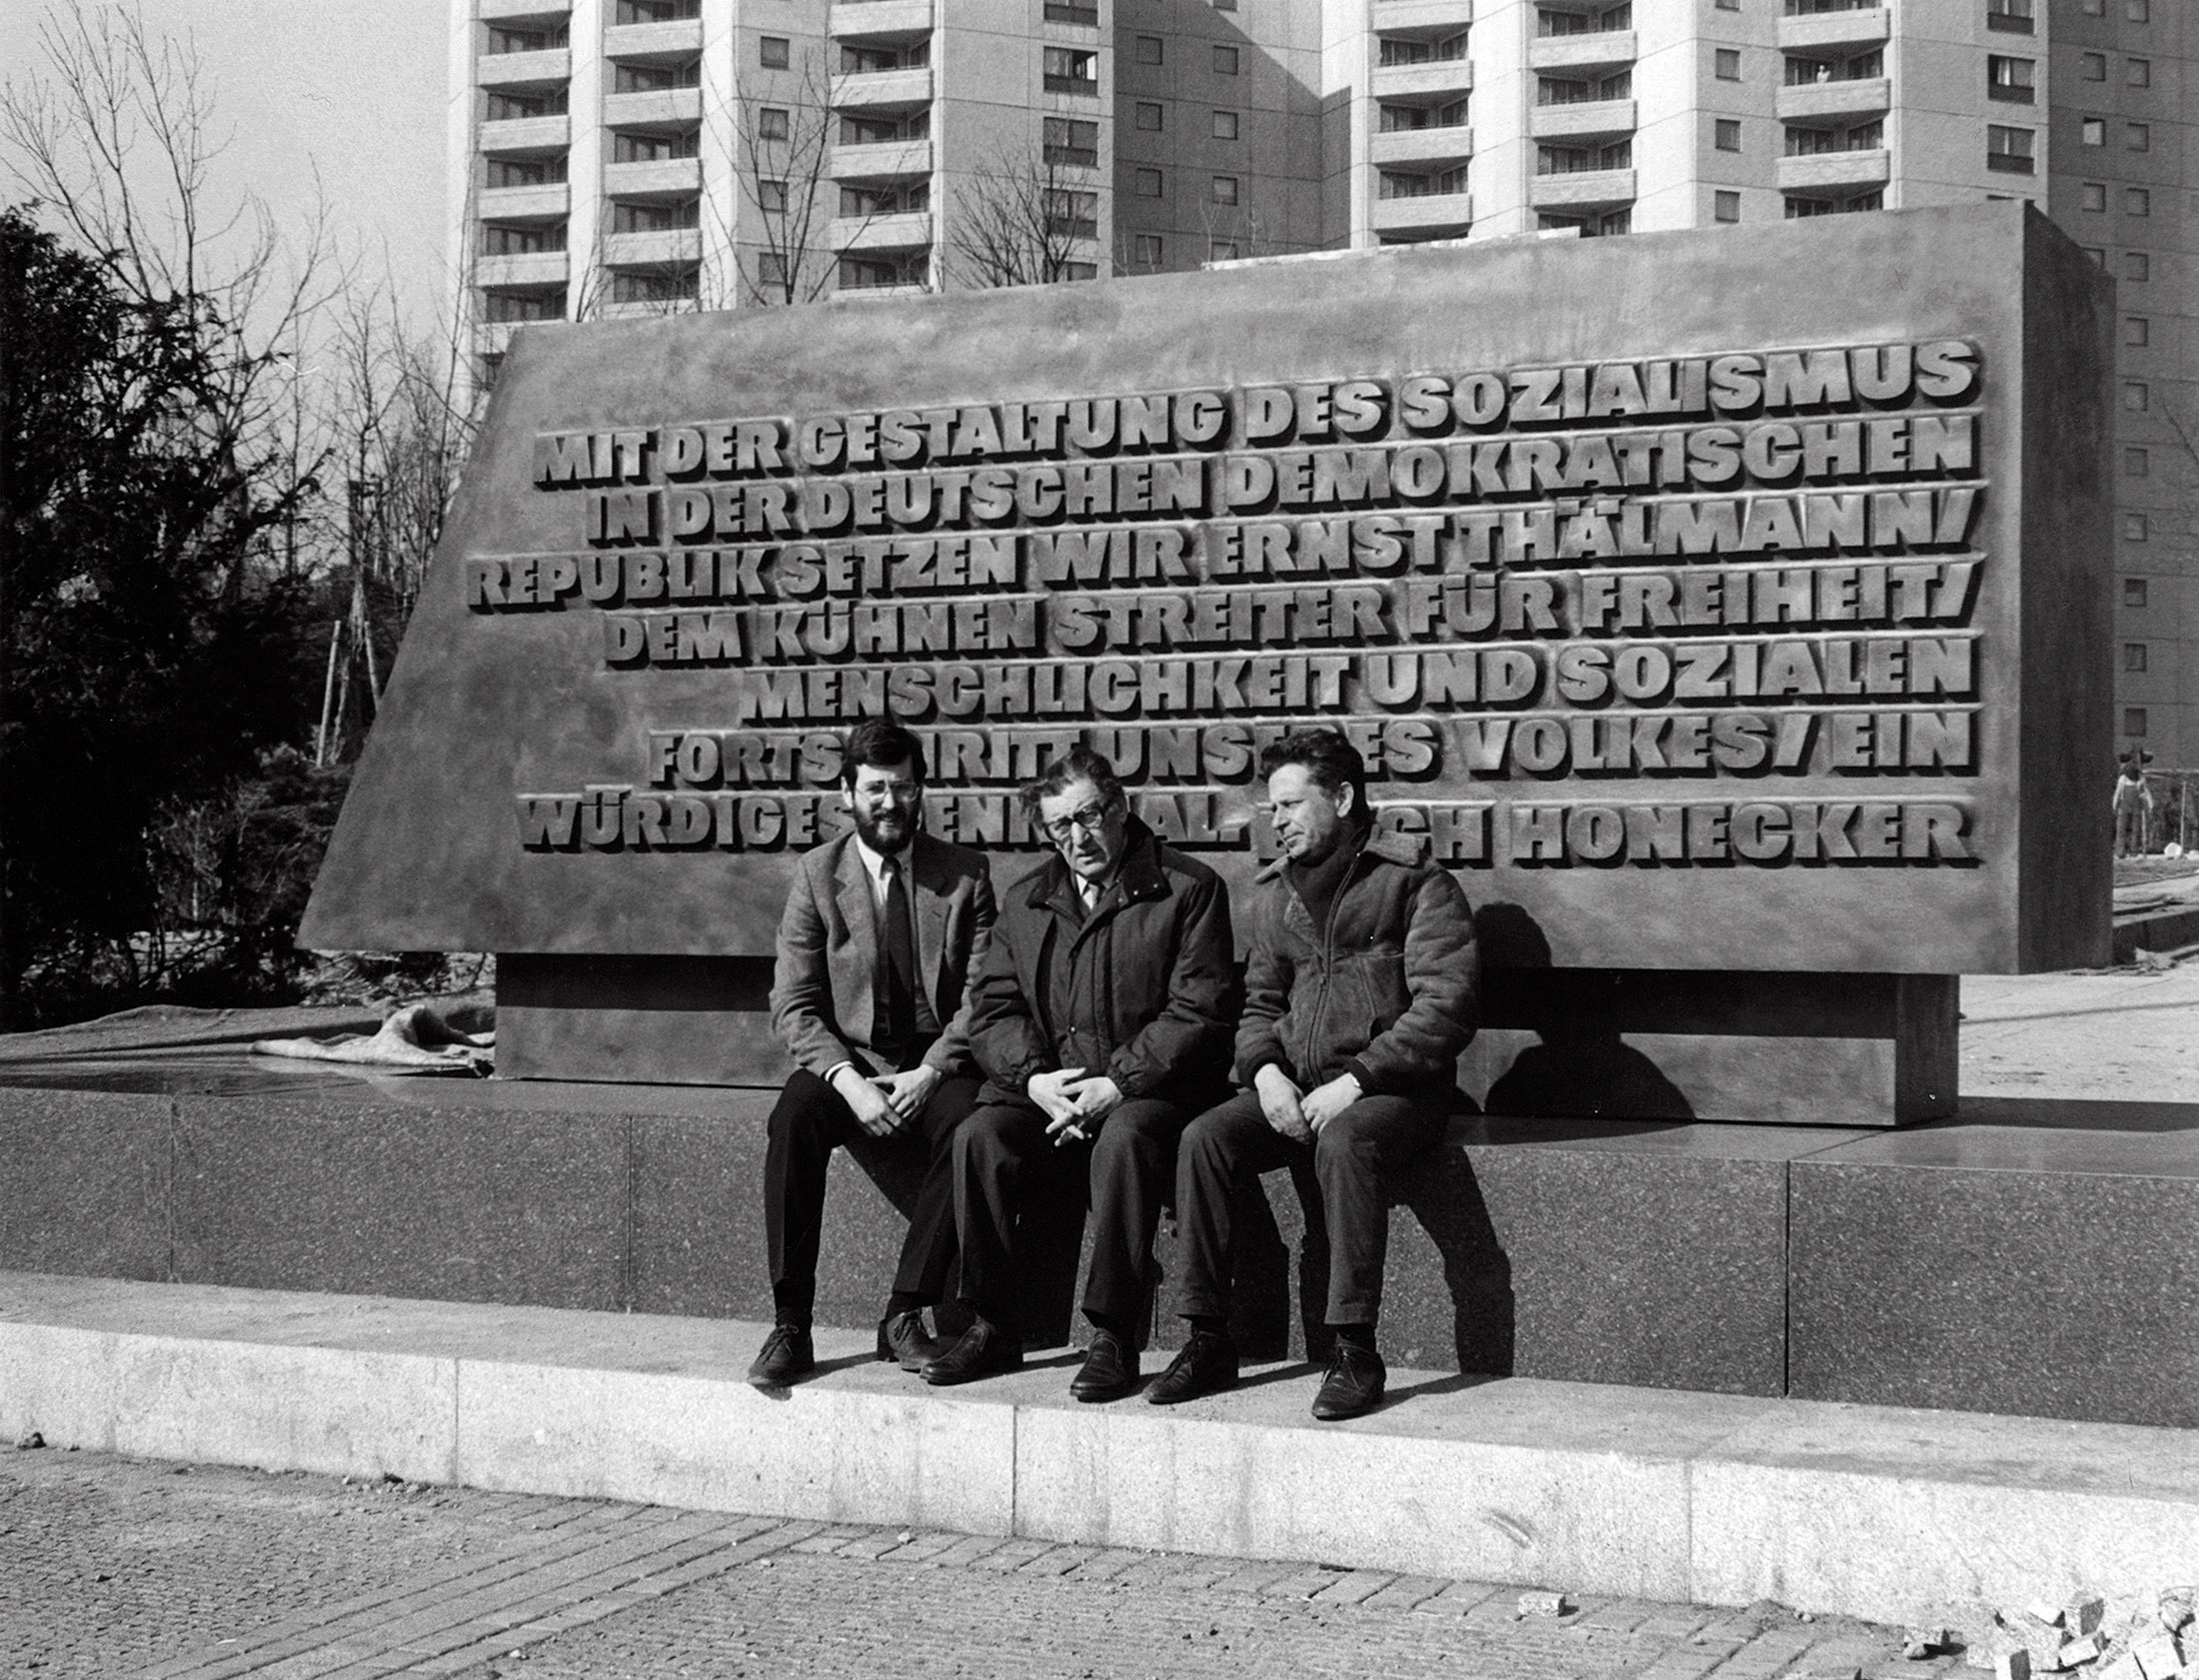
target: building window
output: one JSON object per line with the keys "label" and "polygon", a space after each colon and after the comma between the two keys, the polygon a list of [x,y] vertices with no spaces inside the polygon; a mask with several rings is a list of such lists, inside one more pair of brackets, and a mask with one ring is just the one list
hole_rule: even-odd
{"label": "building window", "polygon": [[789,139],[791,131],[790,111],[782,108],[763,107],[758,110],[757,132],[759,140],[784,141]]}
{"label": "building window", "polygon": [[2033,130],[1989,124],[1987,131],[1987,166],[1990,171],[2030,174],[2034,171],[2033,149],[2035,136]]}
{"label": "building window", "polygon": [[2126,127],[2126,149],[2136,152],[2145,152],[2150,150],[2150,125],[2143,123],[2128,123]]}
{"label": "building window", "polygon": [[2080,124],[2080,143],[2091,148],[2105,145],[2105,124],[2103,119],[2095,118],[2084,118]]}
{"label": "building window", "polygon": [[2087,212],[2104,212],[2106,208],[2106,184],[2093,182],[2081,182],[2080,187],[2080,209]]}
{"label": "building window", "polygon": [[1740,219],[1740,195],[1738,191],[1718,190],[1713,193],[1713,220],[1718,223],[1738,223]]}
{"label": "building window", "polygon": [[487,291],[483,298],[484,317],[489,323],[536,322],[564,319],[565,294],[561,290],[550,292],[517,292]]}
{"label": "building window", "polygon": [[1237,241],[1217,238],[1209,240],[1208,261],[1238,261],[1239,249]]}
{"label": "building window", "polygon": [[517,160],[490,158],[485,160],[486,170],[485,186],[491,189],[517,188],[564,183],[568,180],[568,158],[561,154],[553,158]]}
{"label": "building window", "polygon": [[1741,125],[1738,119],[1715,119],[1714,124],[1714,146],[1717,150],[1736,153],[1742,151],[1741,136]]}
{"label": "building window", "polygon": [[2105,0],[2078,0],[2079,9],[2082,14],[2088,16],[2103,16],[2105,11]]}
{"label": "building window", "polygon": [[1162,172],[1158,168],[1140,167],[1133,171],[1133,190],[1137,196],[1157,199],[1163,197],[1164,181]]}
{"label": "building window", "polygon": [[1400,37],[1379,37],[1377,64],[1386,67],[1463,60],[1467,52],[1467,35],[1464,30],[1451,35],[1431,40]]}
{"label": "building window", "polygon": [[866,47],[845,43],[841,46],[840,69],[843,74],[869,75],[928,67],[931,61],[929,41],[920,41],[905,47]]}
{"label": "building window", "polygon": [[1098,5],[1078,3],[1073,0],[1048,0],[1043,10],[1046,21],[1096,28],[1099,22]]}
{"label": "building window", "polygon": [[1790,220],[1845,213],[1875,212],[1883,209],[1883,190],[1874,190],[1844,198],[1818,198],[1788,197],[1784,199],[1784,216]]}
{"label": "building window", "polygon": [[2080,56],[2080,75],[2083,80],[2094,82],[2105,82],[2107,69],[2106,54],[2099,52],[2082,52]]}
{"label": "building window", "polygon": [[1163,43],[1160,37],[1139,35],[1134,40],[1134,61],[1141,64],[1160,65],[1163,61]]}
{"label": "building window", "polygon": [[2131,251],[2123,253],[2123,279],[2135,282],[2147,282],[2150,278],[2150,262],[2148,253]]}
{"label": "building window", "polygon": [[1715,9],[1736,12],[1740,10],[1740,0],[1715,0]]}
{"label": "building window", "polygon": [[2034,0],[1987,0],[1987,29],[2013,33],[2032,34],[2034,27]]}
{"label": "building window", "polygon": [[2125,476],[2134,477],[2148,477],[2150,473],[2150,460],[2148,448],[2140,447],[2126,447],[2123,452],[2123,467]]}
{"label": "building window", "polygon": [[1714,77],[1719,80],[1737,82],[1741,80],[1740,52],[1736,49],[1721,48],[1713,50]]}
{"label": "building window", "polygon": [[788,207],[787,181],[780,179],[758,179],[756,184],[759,208],[765,212],[784,213]]}
{"label": "building window", "polygon": [[2147,189],[2135,187],[2125,188],[2124,203],[2124,212],[2131,217],[2150,217],[2150,194]]}
{"label": "building window", "polygon": [[699,154],[699,132],[691,130],[683,134],[670,135],[614,133],[612,161],[616,163],[651,163],[696,158]]}
{"label": "building window", "polygon": [[1238,113],[1232,110],[1213,110],[1211,114],[1211,134],[1214,139],[1234,142],[1238,137]]}
{"label": "building window", "polygon": [[871,258],[844,255],[839,261],[838,284],[843,291],[902,286],[922,286],[928,278],[928,259],[921,253]]}
{"label": "building window", "polygon": [[619,25],[657,23],[699,18],[701,14],[701,0],[617,0],[613,19]]}
{"label": "building window", "polygon": [[610,298],[613,303],[665,304],[695,301],[699,295],[699,272],[693,269],[669,273],[614,273],[611,278]]}
{"label": "building window", "polygon": [[540,117],[566,115],[569,109],[568,91],[564,86],[553,90],[524,94],[492,92],[486,96],[484,120],[490,122],[527,120]]}
{"label": "building window", "polygon": [[2125,643],[2122,649],[2122,669],[2127,673],[2144,673],[2148,670],[2147,653],[2147,645],[2143,643]]}
{"label": "building window", "polygon": [[761,36],[759,40],[760,65],[765,68],[785,69],[791,66],[791,43],[789,38],[769,36]]}
{"label": "building window", "polygon": [[1212,50],[1212,70],[1215,75],[1234,76],[1239,75],[1239,49],[1233,46],[1215,45]]}
{"label": "building window", "polygon": [[1163,130],[1163,108],[1159,103],[1139,102],[1134,106],[1134,126],[1138,131],[1157,132]]}
{"label": "building window", "polygon": [[2125,13],[2127,20],[2135,22],[2150,22],[2150,0],[2125,0]]}
{"label": "building window", "polygon": [[522,227],[488,224],[482,226],[481,254],[491,256],[522,255],[564,251],[568,244],[566,223],[560,222],[546,226]]}
{"label": "building window", "polygon": [[2125,317],[2124,324],[2123,341],[2126,346],[2145,346],[2149,344],[2150,336],[2150,323],[2148,317]]}
{"label": "building window", "polygon": [[2150,405],[2149,385],[2141,381],[2125,381],[2122,387],[2122,400],[2124,409],[2134,412],[2148,412]]}
{"label": "building window", "polygon": [[1221,175],[1211,177],[1211,201],[1217,204],[1234,205],[1239,204],[1239,182],[1237,177]]}
{"label": "building window", "polygon": [[1135,266],[1147,269],[1157,269],[1163,264],[1163,242],[1161,236],[1152,234],[1139,234],[1132,237],[1132,256]]}
{"label": "building window", "polygon": [[2035,101],[2035,60],[1989,54],[1987,60],[1989,98],[1996,101],[2029,104]]}
{"label": "building window", "polygon": [[2147,733],[2148,716],[2146,708],[2126,708],[2123,712],[2123,735],[2131,737],[2144,737]]}
{"label": "building window", "polygon": [[2147,580],[2139,578],[2130,578],[2123,581],[2123,604],[2126,608],[2142,610],[2146,608],[2148,589]]}
{"label": "building window", "polygon": [[2142,58],[2131,58],[2126,61],[2126,84],[2135,87],[2150,87],[2150,61]]}
{"label": "building window", "polygon": [[1099,196],[1096,192],[1067,190],[1055,188],[1046,190],[1044,198],[1044,213],[1048,232],[1080,238],[1095,238],[1098,232]]}
{"label": "building window", "polygon": [[788,284],[789,277],[786,256],[775,253],[760,254],[758,261],[758,278],[761,286],[783,288]]}
{"label": "building window", "polygon": [[1043,160],[1050,163],[1098,167],[1099,126],[1097,122],[1049,117],[1043,122]]}
{"label": "building window", "polygon": [[1043,84],[1049,91],[1097,94],[1099,85],[1098,70],[1099,55],[1092,51],[1048,46],[1043,51]]}
{"label": "building window", "polygon": [[928,178],[920,178],[904,185],[868,186],[846,183],[840,187],[840,215],[844,217],[866,217],[927,212],[930,207],[930,184]]}
{"label": "building window", "polygon": [[[2121,524],[2123,540],[2131,542],[2146,542],[2149,538],[2149,518],[2144,512],[2123,514]],[[2125,605],[2143,608],[2146,604],[2146,584],[2144,580],[2128,580],[2125,586]],[[2135,585],[2135,599],[2131,598]]]}
{"label": "building window", "polygon": [[2107,251],[2103,248],[2083,247],[2083,252],[2096,266],[2104,270],[2107,266]]}

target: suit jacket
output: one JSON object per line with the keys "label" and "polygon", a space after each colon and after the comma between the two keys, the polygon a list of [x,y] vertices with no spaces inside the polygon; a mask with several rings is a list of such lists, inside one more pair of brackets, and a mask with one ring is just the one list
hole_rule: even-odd
{"label": "suit jacket", "polygon": [[[772,1028],[798,1064],[821,1077],[845,1059],[867,1073],[881,1070],[871,1044],[880,952],[872,887],[852,831],[809,850],[798,864],[778,930],[772,1002]],[[920,979],[943,1030],[923,1059],[946,1074],[967,1069],[973,981],[990,939],[997,908],[986,860],[981,853],[919,834],[906,854],[915,912]]]}

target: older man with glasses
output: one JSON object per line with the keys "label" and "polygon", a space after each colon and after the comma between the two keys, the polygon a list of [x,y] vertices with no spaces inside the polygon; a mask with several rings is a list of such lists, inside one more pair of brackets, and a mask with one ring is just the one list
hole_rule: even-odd
{"label": "older man with glasses", "polygon": [[1021,1366],[1014,1236],[1017,1216],[1041,1181],[1069,1171],[1085,1177],[1094,1221],[1093,1257],[1083,1304],[1093,1329],[1086,1359],[1071,1388],[1078,1400],[1108,1401],[1134,1390],[1152,1279],[1151,1248],[1183,1124],[1226,1088],[1233,1001],[1233,947],[1225,889],[1213,871],[1162,842],[1131,813],[1110,765],[1078,746],[1020,795],[1056,854],[1008,888],[977,985],[970,1044],[986,1080],[978,1109],[954,1133],[953,1172],[963,1297],[976,1316],[961,1340],[922,1369],[928,1383],[956,1384]]}

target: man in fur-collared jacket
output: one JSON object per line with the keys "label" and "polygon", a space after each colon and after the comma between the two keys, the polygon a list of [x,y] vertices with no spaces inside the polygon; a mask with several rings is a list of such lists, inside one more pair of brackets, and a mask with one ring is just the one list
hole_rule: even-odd
{"label": "man in fur-collared jacket", "polygon": [[1363,761],[1340,733],[1324,729],[1289,735],[1262,754],[1261,766],[1282,857],[1258,877],[1249,923],[1246,999],[1234,1045],[1238,1095],[1194,1119],[1180,1140],[1175,1197],[1183,1266],[1180,1309],[1191,1325],[1187,1345],[1146,1394],[1154,1404],[1175,1403],[1235,1385],[1238,1356],[1226,1330],[1233,1259],[1232,1196],[1238,1180],[1311,1156],[1331,1248],[1325,1321],[1335,1336],[1331,1363],[1311,1410],[1321,1420],[1356,1416],[1380,1404],[1386,1375],[1374,1341],[1386,1245],[1387,1213],[1379,1179],[1439,1141],[1456,1106],[1455,1061],[1476,1028],[1478,967],[1470,907],[1456,882],[1413,841],[1376,836],[1365,800]]}

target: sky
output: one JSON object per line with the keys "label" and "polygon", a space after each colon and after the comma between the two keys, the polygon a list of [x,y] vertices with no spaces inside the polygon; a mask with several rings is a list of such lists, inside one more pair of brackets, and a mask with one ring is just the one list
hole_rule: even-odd
{"label": "sky", "polygon": [[[228,204],[247,192],[265,201],[281,230],[303,229],[311,220],[316,170],[337,238],[374,279],[388,273],[408,314],[429,329],[440,314],[444,279],[445,129],[449,0],[137,0],[149,25],[194,40],[219,127],[233,136],[214,173],[213,196]],[[0,0],[0,77],[15,78],[40,66],[40,22],[69,9],[68,0]],[[0,168],[0,203],[19,195]],[[118,0],[79,0],[89,8]]]}

